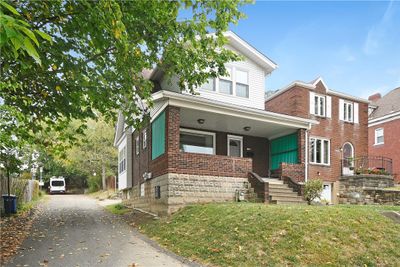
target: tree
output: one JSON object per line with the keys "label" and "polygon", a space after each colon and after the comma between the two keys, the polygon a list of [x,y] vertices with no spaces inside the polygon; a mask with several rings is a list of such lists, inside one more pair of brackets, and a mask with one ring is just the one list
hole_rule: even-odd
{"label": "tree", "polygon": [[[144,104],[151,106],[151,95],[153,84],[141,75],[142,71],[157,66],[161,68],[168,74],[178,74],[180,87],[192,89],[206,81],[207,77],[225,73],[224,62],[238,59],[237,55],[222,46],[227,42],[223,35],[230,23],[237,23],[243,15],[238,8],[243,4],[243,0],[220,0],[216,1],[184,0],[174,1],[68,0],[35,1],[22,0],[7,2],[16,9],[4,8],[3,14],[11,21],[14,17],[14,28],[25,27],[30,33],[22,28],[18,31],[7,31],[9,23],[1,19],[1,51],[2,80],[0,84],[0,97],[5,105],[18,112],[18,122],[14,126],[26,131],[18,134],[33,135],[42,129],[62,132],[72,120],[84,120],[95,117],[95,110],[101,112],[107,119],[115,117],[119,108],[124,114],[129,125],[138,124],[145,111]],[[14,53],[19,44],[14,37],[15,33],[23,39],[22,55]],[[53,40],[39,43],[35,34],[46,40]],[[37,63],[31,62],[25,56],[32,56]]]}
{"label": "tree", "polygon": [[313,201],[321,196],[323,189],[323,184],[322,180],[318,179],[312,179],[314,180],[310,180],[305,183],[304,192],[304,197],[307,201],[309,206],[312,202]]}

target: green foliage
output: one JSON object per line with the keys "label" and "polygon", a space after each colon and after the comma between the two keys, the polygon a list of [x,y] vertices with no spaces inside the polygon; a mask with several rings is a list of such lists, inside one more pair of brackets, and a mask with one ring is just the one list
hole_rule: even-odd
{"label": "green foliage", "polygon": [[373,263],[369,266],[396,266],[400,265],[400,225],[380,214],[384,209],[400,211],[400,206],[344,206],[271,205],[243,203],[232,203],[230,204],[210,204],[189,206],[169,217],[156,220],[140,225],[140,230],[168,249],[192,260],[196,260],[207,266],[345,266],[363,266]]}
{"label": "green foliage", "polygon": [[89,176],[88,181],[87,179],[88,183],[89,193],[91,193],[99,191],[101,188],[102,183],[101,178],[101,176]]}
{"label": "green foliage", "polygon": [[[47,133],[58,132],[57,137],[61,139],[72,120],[84,121],[97,116],[96,112],[103,114],[107,120],[115,118],[118,108],[123,112],[129,125],[139,124],[145,112],[145,104],[152,106],[150,96],[154,85],[142,76],[142,70],[159,66],[167,75],[178,74],[180,87],[192,89],[205,82],[208,77],[225,73],[224,62],[240,59],[232,51],[222,48],[227,41],[223,34],[231,23],[237,23],[244,15],[238,9],[245,1],[238,0],[203,1],[199,0],[162,1],[84,0],[56,0],[38,1],[22,0],[20,1],[2,1],[1,44],[1,55],[2,77],[0,84],[0,97],[2,105],[12,110],[13,124],[12,130],[3,132],[10,137],[13,133],[21,140],[30,140],[22,136],[30,136],[36,142],[45,147],[60,145],[43,138],[39,138],[36,134],[43,131]],[[65,135],[66,140],[75,135]],[[40,64],[33,63],[31,57]],[[183,17],[182,12],[190,15]],[[214,37],[208,34],[214,32]],[[78,128],[75,132],[83,130]]]}
{"label": "green foliage", "polygon": [[304,192],[304,197],[307,201],[309,205],[316,199],[320,197],[323,190],[323,181],[319,179],[311,179],[313,180],[309,180],[305,183]]}
{"label": "green foliage", "polygon": [[131,211],[132,210],[126,207],[122,204],[119,203],[117,204],[105,206],[106,210],[114,214],[118,215],[122,215]]}

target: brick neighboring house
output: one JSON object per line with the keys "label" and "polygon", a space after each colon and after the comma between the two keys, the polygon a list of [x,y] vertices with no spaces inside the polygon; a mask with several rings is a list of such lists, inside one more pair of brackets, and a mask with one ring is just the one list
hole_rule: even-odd
{"label": "brick neighboring house", "polygon": [[320,123],[314,125],[302,135],[303,141],[309,149],[307,155],[306,179],[321,178],[324,182],[324,186],[323,197],[334,203],[338,202],[337,196],[339,189],[339,177],[343,174],[353,174],[353,170],[350,163],[343,159],[367,156],[368,152],[368,101],[363,99],[338,92],[329,89],[321,77],[309,83],[298,81],[292,83],[266,99],[265,106],[266,110],[291,115],[295,115],[303,118],[316,120]]}
{"label": "brick neighboring house", "polygon": [[369,113],[369,123],[368,127],[369,137],[369,156],[383,156],[392,159],[392,170],[395,182],[400,183],[400,139],[399,135],[400,131],[400,87],[391,91],[382,97],[379,93],[369,97],[370,102],[371,101]]}

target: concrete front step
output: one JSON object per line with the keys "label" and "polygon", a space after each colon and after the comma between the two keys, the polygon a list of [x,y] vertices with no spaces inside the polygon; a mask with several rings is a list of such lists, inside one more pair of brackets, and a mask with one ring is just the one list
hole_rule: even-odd
{"label": "concrete front step", "polygon": [[290,192],[292,193],[271,193],[270,191],[269,195],[273,197],[285,197],[290,198],[295,197],[299,197],[301,198],[301,196],[300,196],[296,193]]}
{"label": "concrete front step", "polygon": [[264,182],[268,182],[270,185],[273,184],[282,184],[283,186],[283,181],[275,178],[262,178],[262,179]]}
{"label": "concrete front step", "polygon": [[298,196],[271,196],[272,201],[273,200],[280,201],[303,201],[302,197]]}
{"label": "concrete front step", "polygon": [[277,201],[276,204],[290,205],[294,204],[299,205],[305,205],[308,203],[305,201]]}

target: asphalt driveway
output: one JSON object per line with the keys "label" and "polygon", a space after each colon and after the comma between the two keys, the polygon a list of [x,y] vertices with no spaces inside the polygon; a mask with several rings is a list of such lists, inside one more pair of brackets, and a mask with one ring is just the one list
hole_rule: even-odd
{"label": "asphalt driveway", "polygon": [[150,243],[143,236],[117,217],[105,211],[97,204],[95,200],[83,195],[53,195],[42,205],[40,213],[33,225],[31,234],[23,243],[18,253],[6,266],[123,266],[187,266],[182,260]]}

